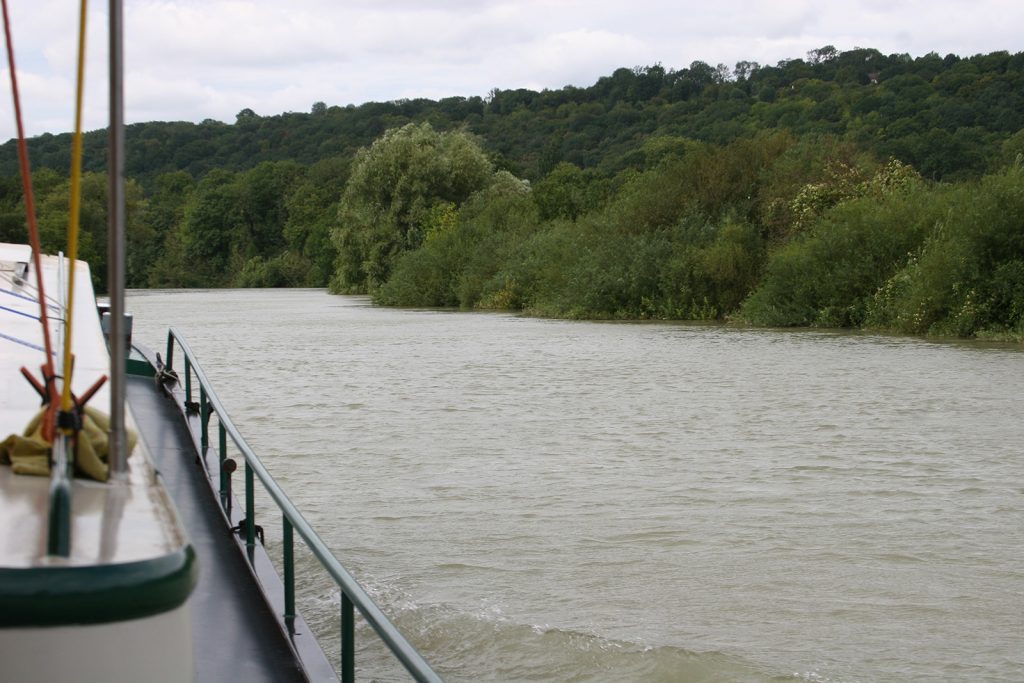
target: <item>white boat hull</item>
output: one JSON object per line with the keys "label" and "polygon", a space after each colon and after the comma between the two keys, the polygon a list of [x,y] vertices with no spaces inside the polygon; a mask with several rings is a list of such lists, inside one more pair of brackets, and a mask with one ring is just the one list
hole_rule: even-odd
{"label": "white boat hull", "polygon": [[183,605],[177,609],[141,619],[100,624],[31,628],[11,628],[0,630],[0,679],[25,683],[53,683],[62,681],[116,683],[122,682],[179,683],[195,680],[188,605]]}

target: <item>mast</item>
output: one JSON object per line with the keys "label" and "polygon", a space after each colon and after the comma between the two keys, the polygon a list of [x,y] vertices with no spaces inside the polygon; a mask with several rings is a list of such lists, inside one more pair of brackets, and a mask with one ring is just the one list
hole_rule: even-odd
{"label": "mast", "polygon": [[125,273],[125,189],[124,174],[123,9],[121,0],[109,0],[109,96],[110,110],[108,166],[109,180],[108,203],[108,285],[110,304],[109,348],[111,361],[110,452],[111,477],[122,477],[126,471],[125,402],[125,382],[127,350],[127,334],[124,305]]}

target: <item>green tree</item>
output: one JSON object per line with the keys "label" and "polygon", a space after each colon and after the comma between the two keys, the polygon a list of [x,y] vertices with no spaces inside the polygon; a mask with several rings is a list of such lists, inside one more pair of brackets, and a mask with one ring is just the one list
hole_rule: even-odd
{"label": "green tree", "polygon": [[294,161],[275,162],[264,162],[244,173],[238,179],[238,215],[243,233],[240,237],[243,252],[246,257],[266,257],[278,254],[285,247],[284,228],[287,221],[287,198],[292,188],[305,170]]}
{"label": "green tree", "polygon": [[419,247],[424,238],[424,222],[438,203],[452,202],[457,205],[490,182],[493,172],[492,165],[478,143],[468,134],[460,132],[441,133],[425,123],[408,125],[387,132],[371,146],[360,151],[354,160],[351,174],[340,203],[334,241],[338,254],[337,270],[331,284],[334,291],[355,293],[373,291],[387,280],[395,260],[401,253]]}
{"label": "green tree", "polygon": [[[93,285],[98,293],[105,293],[107,288],[108,266],[107,256],[108,212],[108,180],[105,174],[86,172],[81,176],[78,248],[78,258],[88,262]],[[47,253],[67,252],[70,220],[70,179],[44,173],[43,182],[37,184],[37,192],[41,190],[36,199],[41,248]],[[135,286],[138,271],[147,268],[143,262],[145,251],[140,247],[150,240],[152,232],[146,221],[145,202],[141,188],[137,183],[129,179],[125,186],[127,246],[128,250],[126,281]]]}
{"label": "green tree", "polygon": [[550,173],[534,185],[532,194],[538,208],[542,221],[561,217],[574,220],[581,215],[597,207],[601,202],[603,185],[592,171],[586,171],[573,164],[562,162],[555,166]]}
{"label": "green tree", "polygon": [[148,202],[145,198],[141,185],[133,179],[128,178],[125,183],[125,242],[126,260],[125,285],[132,288],[145,287],[148,281],[148,273],[160,253],[160,243],[159,234],[153,227],[149,220]]}
{"label": "green tree", "polygon": [[219,169],[211,172],[200,181],[190,196],[185,206],[181,233],[182,251],[187,267],[182,284],[188,286],[226,285],[230,280],[231,265],[237,268],[239,238],[242,233],[242,219],[239,207],[241,190],[236,173]]}
{"label": "green tree", "polygon": [[156,287],[170,287],[181,286],[187,282],[188,267],[184,255],[183,242],[184,219],[186,206],[196,184],[191,175],[183,170],[158,175],[153,183],[155,188],[148,201],[147,219],[154,232],[153,243],[159,251],[151,260],[147,270],[145,286]]}
{"label": "green tree", "polygon": [[308,286],[326,286],[329,282],[337,256],[337,252],[331,239],[331,232],[337,222],[338,206],[349,172],[350,159],[342,157],[331,157],[313,164],[301,179],[295,184],[285,200],[287,216],[283,231],[288,251],[304,259],[308,265],[304,284]]}
{"label": "green tree", "polygon": [[20,176],[16,175],[0,176],[0,242],[18,243],[27,242],[26,216],[24,208],[22,184]]}
{"label": "green tree", "polygon": [[[78,258],[89,263],[93,284],[98,292],[105,292],[107,273],[107,188],[105,176],[96,173],[84,172],[81,178],[78,247]],[[37,212],[41,246],[45,253],[68,252],[68,232],[70,224],[70,179],[63,178],[56,184],[43,183],[36,199]]]}

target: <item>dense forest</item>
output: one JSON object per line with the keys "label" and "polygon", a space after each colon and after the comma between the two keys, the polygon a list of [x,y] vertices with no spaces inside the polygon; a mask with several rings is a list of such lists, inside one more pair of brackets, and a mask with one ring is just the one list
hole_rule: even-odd
{"label": "dense forest", "polygon": [[[330,286],[335,292],[370,293],[379,304],[520,310],[539,315],[578,318],[732,320],[767,326],[853,327],[925,334],[1024,340],[1024,53],[999,52],[975,57],[886,55],[868,48],[842,52],[827,46],[771,67],[743,61],[732,67],[695,62],[679,71],[658,65],[617,70],[590,86],[550,90],[494,90],[486,97],[399,101],[338,107],[315,102],[310,112],[264,117],[243,109],[234,124],[169,122],[134,124],[127,131],[129,287]],[[43,135],[29,141],[44,248],[60,249],[68,204],[70,135]],[[81,254],[92,262],[98,288],[105,287],[105,131],[85,134]],[[0,147],[0,241],[24,241],[24,210],[13,140]]]}

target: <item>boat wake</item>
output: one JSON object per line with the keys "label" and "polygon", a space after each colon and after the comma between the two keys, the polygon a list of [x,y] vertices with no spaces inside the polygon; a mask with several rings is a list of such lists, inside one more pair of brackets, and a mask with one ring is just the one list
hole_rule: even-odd
{"label": "boat wake", "polygon": [[[770,673],[741,658],[718,652],[697,652],[670,645],[654,646],[608,638],[599,635],[546,625],[516,623],[496,607],[484,607],[473,613],[441,604],[421,605],[395,590],[366,588],[398,627],[446,681],[544,681],[572,683],[623,681],[709,683],[713,682],[758,683],[809,680],[804,675]],[[358,624],[356,663],[359,674],[377,681],[408,681],[408,676],[369,635],[369,625]],[[322,643],[337,643],[340,597],[337,591],[309,600],[303,610]],[[337,662],[337,646],[327,654]]]}

